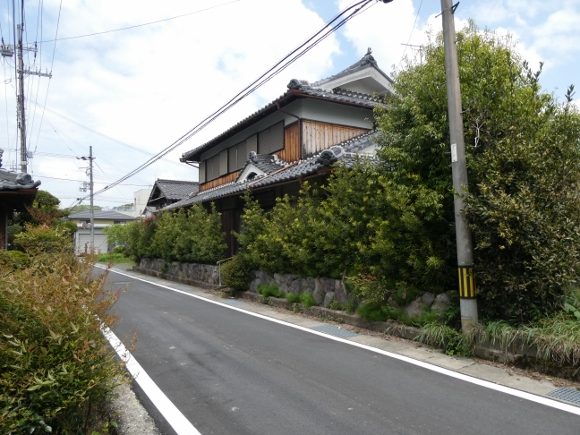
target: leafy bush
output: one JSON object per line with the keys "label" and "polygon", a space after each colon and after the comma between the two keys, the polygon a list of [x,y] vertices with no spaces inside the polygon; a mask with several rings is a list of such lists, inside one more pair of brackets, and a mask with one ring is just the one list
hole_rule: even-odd
{"label": "leafy bush", "polygon": [[209,213],[201,205],[195,205],[187,210],[182,209],[176,212],[164,212],[157,216],[150,217],[142,221],[133,222],[124,226],[119,237],[124,242],[126,237],[127,253],[138,261],[141,258],[161,258],[169,262],[173,261],[205,263],[212,264],[223,258],[226,247],[224,236],[221,230],[220,214],[213,208]]}
{"label": "leafy bush", "polygon": [[316,302],[312,294],[308,292],[302,292],[304,293],[300,293],[300,301],[306,308],[316,305]]}
{"label": "leafy bush", "polygon": [[[564,289],[578,276],[580,233],[579,229],[580,204],[578,200],[580,117],[577,110],[568,102],[561,106],[552,96],[541,91],[538,72],[532,71],[513,49],[510,41],[479,30],[472,25],[457,35],[470,195],[465,195],[468,217],[474,237],[474,255],[482,317],[489,319],[507,319],[520,324],[556,311],[561,307]],[[443,45],[440,38],[426,46],[424,62],[409,65],[395,77],[396,92],[388,102],[389,108],[378,113],[378,123],[383,137],[380,158],[388,170],[384,174],[410,193],[411,204],[422,198],[412,193],[422,191],[438,203],[439,211],[435,219],[424,219],[420,213],[419,230],[415,235],[424,239],[444,265],[441,270],[450,272],[455,263],[453,199],[464,192],[453,192],[449,158],[449,138]],[[451,289],[457,283],[444,281]],[[398,248],[408,252],[408,247],[404,244]],[[385,233],[385,241],[393,240]],[[566,98],[571,101],[571,89]]]}
{"label": "leafy bush", "polygon": [[90,433],[92,410],[102,408],[108,401],[112,390],[124,372],[100,332],[100,323],[96,316],[109,322],[108,310],[114,300],[113,296],[102,294],[102,280],[88,281],[93,264],[77,261],[70,253],[54,253],[32,257],[30,267],[14,271],[0,270],[0,368],[0,433]]}
{"label": "leafy bush", "polygon": [[243,256],[237,255],[232,258],[232,259],[221,264],[220,267],[221,278],[223,284],[236,290],[243,291],[247,290],[253,277],[253,271],[248,261]]}
{"label": "leafy bush", "polygon": [[286,294],[286,298],[288,302],[292,304],[295,303],[299,303],[301,300],[301,295],[298,293],[292,293],[290,292]]}
{"label": "leafy bush", "polygon": [[26,253],[31,255],[44,254],[56,254],[69,251],[72,251],[72,241],[67,231],[56,228],[49,227],[45,225],[35,226],[28,225],[25,231],[18,233],[15,237],[15,245]]}
{"label": "leafy bush", "polygon": [[28,255],[20,251],[6,250],[0,250],[0,270],[10,271],[27,267],[30,263],[30,259]]}
{"label": "leafy bush", "polygon": [[285,297],[285,293],[280,290],[277,285],[273,284],[261,284],[257,286],[258,293],[260,293],[264,298],[271,297],[280,298]]}

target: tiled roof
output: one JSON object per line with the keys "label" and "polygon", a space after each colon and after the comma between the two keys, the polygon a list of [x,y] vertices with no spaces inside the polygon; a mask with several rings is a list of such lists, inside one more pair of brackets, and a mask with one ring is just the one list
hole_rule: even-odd
{"label": "tiled roof", "polygon": [[281,168],[285,165],[277,157],[273,155],[263,154],[257,154],[253,152],[249,156],[247,164],[251,164],[265,173],[268,174]]}
{"label": "tiled roof", "polygon": [[[94,210],[94,219],[105,220],[133,220],[136,218],[114,210]],[[83,211],[72,214],[67,217],[69,220],[82,219],[90,219],[90,211],[86,210],[88,211]]]}
{"label": "tiled roof", "polygon": [[233,182],[201,192],[194,196],[167,206],[162,210],[169,210],[181,208],[197,203],[202,203],[242,193],[247,189],[251,190],[311,175],[337,161],[351,167],[357,157],[357,152],[376,143],[378,132],[369,132],[341,143],[319,153],[307,159],[290,163],[280,162],[279,168],[263,176],[242,182]]}
{"label": "tiled roof", "polygon": [[315,87],[319,87],[327,83],[339,78],[349,75],[353,73],[364,69],[371,66],[375,69],[391,83],[394,81],[391,78],[379,68],[377,63],[371,53],[372,53],[371,49],[369,48],[366,54],[360,60],[338,73],[326,78],[313,83],[312,86]]}
{"label": "tiled roof", "polygon": [[32,189],[37,187],[40,185],[40,181],[34,181],[30,175],[26,173],[16,173],[0,169],[0,191],[4,190],[5,191],[9,190],[11,191],[28,189]]}
{"label": "tiled roof", "polygon": [[333,90],[317,88],[305,81],[293,79],[288,85],[288,91],[273,101],[236,124],[221,134],[210,141],[194,149],[184,153],[180,159],[182,162],[191,161],[198,161],[202,151],[249,126],[257,120],[278,110],[281,105],[285,105],[298,98],[307,97],[371,109],[383,105],[383,99],[380,97],[338,88]]}
{"label": "tiled roof", "polygon": [[175,180],[159,179],[155,183],[154,190],[156,186],[162,195],[164,197],[169,200],[180,200],[186,198],[197,191],[199,187],[199,183],[195,182]]}

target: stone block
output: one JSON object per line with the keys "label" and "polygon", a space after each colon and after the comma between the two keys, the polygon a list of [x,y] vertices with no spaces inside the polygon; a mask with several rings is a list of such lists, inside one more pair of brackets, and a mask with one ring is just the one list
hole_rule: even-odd
{"label": "stone block", "polygon": [[425,309],[425,305],[422,301],[421,297],[419,297],[414,300],[407,306],[404,309],[406,313],[409,317],[414,318],[418,317],[422,314]]}
{"label": "stone block", "polygon": [[312,294],[315,301],[317,305],[321,305],[324,301],[325,296],[325,292],[323,291],[321,287],[315,287],[315,288]]}
{"label": "stone block", "polygon": [[445,293],[441,293],[436,296],[432,305],[431,306],[431,310],[434,312],[439,313],[443,313],[448,310],[448,309],[450,305],[450,301],[449,296]]}
{"label": "stone block", "polygon": [[347,303],[348,301],[348,295],[345,284],[342,280],[336,280],[334,294],[335,292],[335,299],[340,302],[343,303]]}
{"label": "stone block", "polygon": [[435,295],[433,293],[427,292],[423,294],[421,298],[422,301],[425,305],[430,306],[432,305],[435,299]]}
{"label": "stone block", "polygon": [[335,293],[333,292],[327,292],[324,297],[323,306],[326,308],[328,308],[334,299],[335,297]]}

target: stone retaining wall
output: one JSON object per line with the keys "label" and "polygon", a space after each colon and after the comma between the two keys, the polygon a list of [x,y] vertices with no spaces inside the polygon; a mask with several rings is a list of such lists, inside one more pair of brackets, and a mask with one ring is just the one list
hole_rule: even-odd
{"label": "stone retaining wall", "polygon": [[214,265],[191,263],[184,263],[174,262],[168,263],[161,259],[156,259],[142,258],[138,266],[134,266],[134,270],[145,274],[155,276],[188,284],[210,287],[216,287],[220,286],[219,273],[218,265]]}
{"label": "stone retaining wall", "polygon": [[318,278],[304,277],[288,274],[269,273],[261,271],[257,271],[254,278],[251,283],[249,290],[254,293],[258,293],[258,286],[272,284],[276,285],[279,289],[285,293],[311,293],[317,305],[327,307],[335,300],[341,303],[347,303],[348,297],[346,289],[343,281],[329,278]]}

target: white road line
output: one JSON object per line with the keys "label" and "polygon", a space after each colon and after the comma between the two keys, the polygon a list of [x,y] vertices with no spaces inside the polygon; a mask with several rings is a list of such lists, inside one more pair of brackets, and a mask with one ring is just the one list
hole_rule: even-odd
{"label": "white road line", "polygon": [[[315,335],[321,336],[339,342],[376,353],[439,373],[453,378],[516,397],[537,403],[576,415],[580,415],[580,408],[573,405],[569,405],[546,397],[540,396],[513,388],[477,378],[405,356],[386,351],[370,346],[327,334],[271,317],[219,302],[197,295],[116,270],[108,269],[112,272],[143,282],[200,300],[232,310]],[[105,267],[97,266],[102,269],[106,269]]]}
{"label": "white road line", "polygon": [[103,334],[125,364],[127,369],[143,391],[171,426],[178,435],[202,435],[179,410],[163,392],[147,373],[114,333],[107,327],[103,325],[102,330]]}

